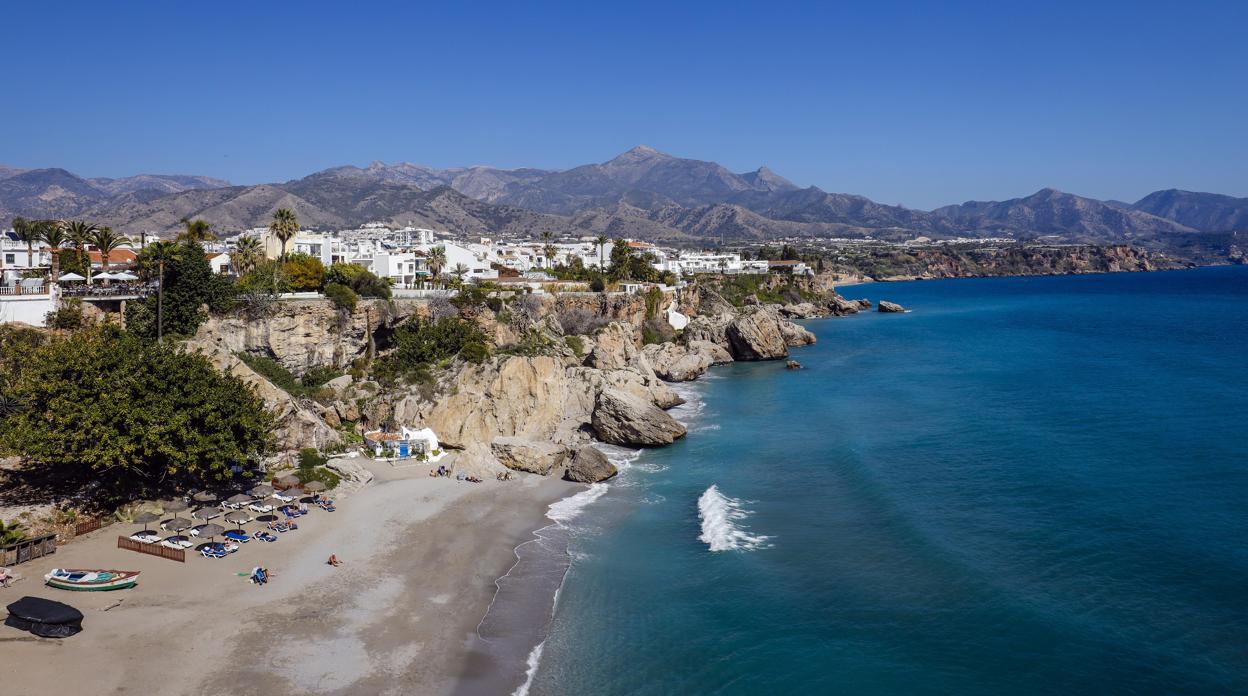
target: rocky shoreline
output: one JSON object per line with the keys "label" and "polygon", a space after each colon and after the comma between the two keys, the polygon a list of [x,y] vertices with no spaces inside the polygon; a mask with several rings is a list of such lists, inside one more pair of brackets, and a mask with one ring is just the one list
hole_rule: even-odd
{"label": "rocky shoreline", "polygon": [[[219,318],[208,321],[187,347],[204,353],[214,364],[251,382],[278,415],[277,442],[284,455],[309,446],[331,450],[346,445],[348,433],[399,426],[432,428],[453,456],[443,461],[456,473],[487,479],[512,470],[591,484],[616,474],[611,462],[595,457],[594,441],[629,447],[664,446],[686,435],[686,429],[666,412],[684,401],[668,384],[696,379],[712,366],[735,361],[786,360],[790,348],[815,343],[815,336],[792,320],[852,314],[872,307],[868,300],[846,300],[829,287],[806,283],[780,303],[763,304],[753,296],[737,307],[707,285],[694,284],[650,298],[637,295],[576,293],[519,296],[505,305],[453,310],[432,301],[371,301],[348,314],[317,301],[283,303],[275,315],[261,319]],[[428,383],[395,387],[345,376],[332,380],[318,399],[294,397],[251,369],[238,355],[244,353],[271,358],[295,374],[326,365],[342,368],[385,351],[386,338],[404,319],[452,311],[479,326],[492,341],[492,356],[479,365],[456,359],[439,370]],[[682,323],[683,331],[670,330],[663,342],[652,341],[655,322]],[[346,462],[338,472],[351,480],[358,475]]]}

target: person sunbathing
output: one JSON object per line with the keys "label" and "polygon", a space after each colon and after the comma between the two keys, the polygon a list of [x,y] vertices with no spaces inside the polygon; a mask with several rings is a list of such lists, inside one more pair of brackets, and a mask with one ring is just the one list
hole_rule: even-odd
{"label": "person sunbathing", "polygon": [[341,561],[337,560],[336,554],[331,554],[327,563],[332,566],[337,567],[341,565]]}

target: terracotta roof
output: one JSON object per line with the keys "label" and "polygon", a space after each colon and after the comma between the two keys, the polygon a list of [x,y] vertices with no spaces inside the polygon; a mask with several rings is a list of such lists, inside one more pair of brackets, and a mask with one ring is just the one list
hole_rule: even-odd
{"label": "terracotta roof", "polygon": [[[133,250],[124,248],[115,249],[108,254],[109,264],[126,264],[134,262],[137,258],[137,254]],[[102,263],[102,257],[101,252],[91,249],[88,253],[93,264]]]}

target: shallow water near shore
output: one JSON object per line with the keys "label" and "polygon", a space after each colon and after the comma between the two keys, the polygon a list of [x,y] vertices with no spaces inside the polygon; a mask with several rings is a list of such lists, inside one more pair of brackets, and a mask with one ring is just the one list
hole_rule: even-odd
{"label": "shallow water near shore", "polygon": [[895,283],[847,289],[846,295],[893,300],[914,310],[905,316],[872,314],[809,322],[820,343],[793,353],[806,369],[789,372],[779,363],[722,366],[686,390],[692,401],[676,415],[690,425],[690,436],[672,447],[643,453],[585,512],[564,526],[571,561],[542,650],[530,655],[529,696],[575,694],[936,693],[1233,693],[1248,686],[1248,546],[1248,464],[1242,450],[1248,404],[1248,267],[1159,273]]}

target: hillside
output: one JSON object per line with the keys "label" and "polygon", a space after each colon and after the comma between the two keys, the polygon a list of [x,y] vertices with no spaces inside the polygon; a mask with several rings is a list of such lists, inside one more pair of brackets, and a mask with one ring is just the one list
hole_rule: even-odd
{"label": "hillside", "polygon": [[203,217],[224,233],[265,224],[276,207],[292,208],[305,226],[326,229],[349,227],[372,221],[430,226],[461,234],[532,234],[548,230],[560,235],[608,234],[688,244],[804,237],[850,237],[900,241],[914,238],[999,237],[1067,244],[1129,244],[1207,259],[1229,254],[1229,234],[1248,227],[1248,199],[1176,190],[1158,191],[1133,204],[1092,199],[1047,188],[1028,196],[1002,201],[973,201],[927,211],[877,203],[862,196],[799,187],[766,167],[738,174],[714,162],[681,158],[640,145],[605,162],[556,171],[532,168],[506,169],[478,166],[442,170],[406,163],[335,167],[284,183],[238,186],[203,176],[140,175],[118,179],[83,179],[65,170],[0,168],[0,222],[19,214],[29,217],[86,217],[128,231],[172,232],[183,217]]}

